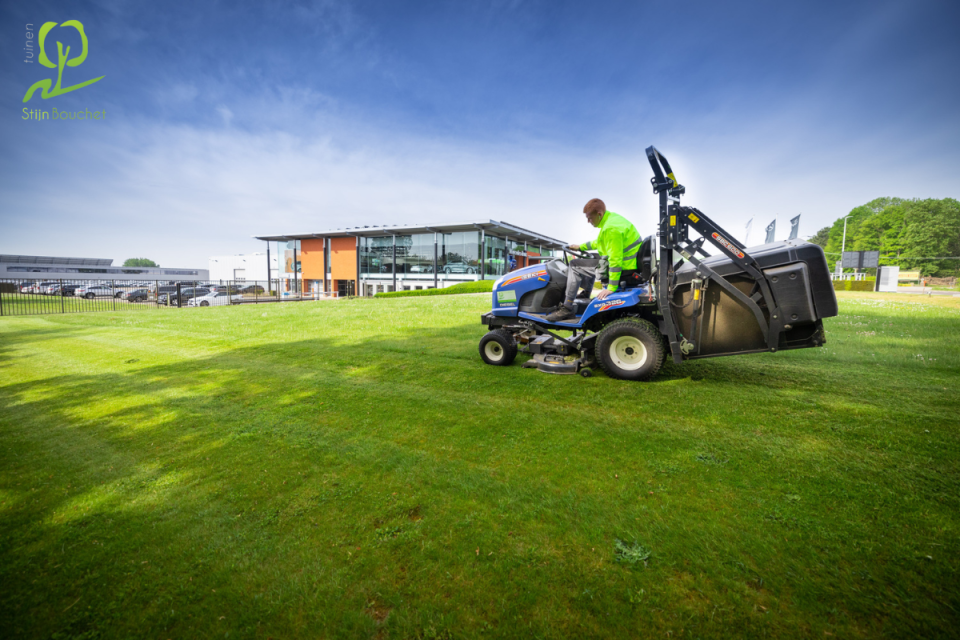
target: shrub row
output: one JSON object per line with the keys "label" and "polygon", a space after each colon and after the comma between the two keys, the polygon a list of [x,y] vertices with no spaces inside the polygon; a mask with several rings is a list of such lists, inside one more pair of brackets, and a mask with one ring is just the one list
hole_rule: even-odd
{"label": "shrub row", "polygon": [[424,296],[491,292],[493,289],[494,280],[481,280],[479,281],[461,283],[450,287],[422,290],[415,290],[377,293],[374,297],[380,298],[391,297]]}
{"label": "shrub row", "polygon": [[834,280],[833,284],[835,291],[874,291],[875,287],[875,279],[870,279],[868,280],[855,281],[853,280]]}

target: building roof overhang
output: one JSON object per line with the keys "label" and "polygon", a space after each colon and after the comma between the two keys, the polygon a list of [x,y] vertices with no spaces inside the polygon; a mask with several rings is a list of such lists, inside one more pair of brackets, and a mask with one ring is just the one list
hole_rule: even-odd
{"label": "building roof overhang", "polygon": [[449,233],[467,231],[482,230],[486,233],[494,234],[517,241],[531,242],[547,248],[556,249],[562,248],[567,243],[505,222],[487,220],[481,221],[420,225],[394,225],[354,227],[310,233],[254,236],[257,240],[272,241],[288,241],[327,237],[384,237],[425,233]]}
{"label": "building roof overhang", "polygon": [[5,263],[34,264],[54,265],[93,266],[112,266],[113,260],[109,259],[81,258],[59,257],[31,256],[15,255],[0,255],[0,262]]}

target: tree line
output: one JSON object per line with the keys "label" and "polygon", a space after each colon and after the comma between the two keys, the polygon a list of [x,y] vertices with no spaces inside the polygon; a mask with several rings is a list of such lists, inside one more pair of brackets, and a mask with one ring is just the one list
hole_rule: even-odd
{"label": "tree line", "polygon": [[122,267],[159,267],[160,265],[149,259],[145,258],[129,258],[123,263]]}
{"label": "tree line", "polygon": [[923,275],[944,277],[960,275],[960,259],[942,259],[960,255],[960,202],[952,198],[913,200],[890,197],[883,197],[854,208],[849,214],[817,232],[809,241],[823,247],[831,264],[840,257],[846,217],[846,251],[880,251],[880,265],[899,265],[902,270],[920,271]]}

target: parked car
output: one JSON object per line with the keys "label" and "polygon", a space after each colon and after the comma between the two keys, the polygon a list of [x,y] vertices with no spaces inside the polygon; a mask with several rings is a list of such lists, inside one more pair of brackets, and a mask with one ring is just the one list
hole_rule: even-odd
{"label": "parked car", "polygon": [[209,285],[207,288],[212,292],[227,292],[233,295],[238,294],[240,290],[236,284],[231,284],[229,285]]}
{"label": "parked car", "polygon": [[59,284],[57,281],[43,281],[41,282],[33,282],[29,288],[28,293],[39,294],[46,294],[47,288]]}
{"label": "parked car", "polygon": [[75,291],[74,295],[88,299],[92,299],[96,297],[115,297],[119,298],[123,295],[123,291],[119,290],[107,285],[97,284],[78,287]]}
{"label": "parked car", "polygon": [[476,274],[477,268],[461,262],[456,262],[454,263],[448,263],[443,267],[443,271],[445,274],[458,273]]}
{"label": "parked car", "polygon": [[62,296],[74,296],[76,291],[82,285],[72,284],[63,284],[58,293]]}
{"label": "parked car", "polygon": [[410,273],[433,273],[433,265],[413,265],[410,269]]}
{"label": "parked car", "polygon": [[239,289],[239,292],[243,294],[261,294],[265,293],[265,289],[260,285],[253,284],[245,286]]}
{"label": "parked car", "polygon": [[129,302],[137,302],[146,301],[149,299],[150,293],[146,288],[142,288],[140,289],[136,289],[126,292],[123,296],[124,299]]}
{"label": "parked car", "polygon": [[192,298],[187,303],[188,306],[219,306],[233,304],[239,304],[242,300],[242,296],[238,294],[230,294],[225,291],[212,291],[205,295]]}
{"label": "parked car", "polygon": [[[196,297],[200,297],[210,293],[209,289],[201,287],[181,287],[181,295],[184,303],[189,303],[190,300]],[[178,298],[175,289],[174,292],[162,294],[158,297],[158,303],[163,304],[178,305]]]}

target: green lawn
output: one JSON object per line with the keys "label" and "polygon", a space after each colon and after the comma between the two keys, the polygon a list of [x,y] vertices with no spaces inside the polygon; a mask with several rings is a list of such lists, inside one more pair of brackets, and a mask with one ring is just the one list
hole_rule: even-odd
{"label": "green lawn", "polygon": [[482,365],[477,351],[488,294],[8,318],[0,320],[0,626],[4,637],[104,638],[825,637],[955,638],[960,624],[960,330],[960,299],[841,292],[841,317],[829,320],[826,348],[671,364],[651,384],[548,374]]}

